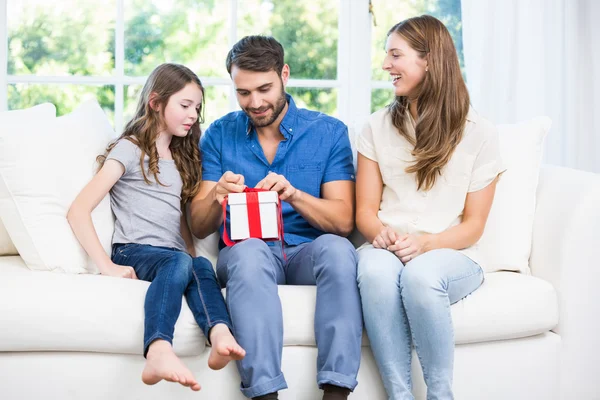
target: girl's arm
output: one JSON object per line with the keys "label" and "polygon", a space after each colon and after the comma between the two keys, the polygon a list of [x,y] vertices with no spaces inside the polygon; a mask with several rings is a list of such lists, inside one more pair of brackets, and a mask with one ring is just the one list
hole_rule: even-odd
{"label": "girl's arm", "polygon": [[75,199],[70,208],[67,215],[67,219],[77,239],[103,275],[107,275],[114,276],[137,279],[133,267],[116,265],[105,252],[101,244],[92,222],[91,213],[97,206],[123,174],[125,170],[122,164],[116,160],[108,159],[104,164],[102,168],[84,188]]}
{"label": "girl's arm", "polygon": [[385,226],[378,218],[378,213],[381,201],[383,186],[383,182],[378,163],[358,153],[357,158],[356,191],[356,225],[361,234],[376,248],[386,248],[394,243],[400,236],[390,228]]}
{"label": "girl's arm", "polygon": [[181,228],[181,233],[183,238],[186,245],[187,250],[191,257],[196,257],[195,252],[194,243],[193,245],[193,240],[189,226],[187,222],[187,209],[186,205],[182,205]]}

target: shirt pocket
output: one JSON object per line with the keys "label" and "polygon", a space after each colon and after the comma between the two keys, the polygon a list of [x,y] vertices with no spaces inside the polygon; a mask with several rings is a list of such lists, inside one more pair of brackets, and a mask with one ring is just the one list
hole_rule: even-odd
{"label": "shirt pocket", "polygon": [[[409,194],[417,192],[416,185],[416,177],[414,173],[407,173],[406,168],[413,164],[414,160],[410,150],[405,147],[388,147],[383,149],[382,156],[379,165],[383,183],[389,191],[395,192],[395,201],[405,200]],[[384,197],[387,197],[385,191],[384,192]]]}
{"label": "shirt pocket", "polygon": [[475,160],[475,156],[459,152],[454,154],[444,168],[441,178],[445,185],[464,189],[466,193],[470,183],[473,165]]}
{"label": "shirt pocket", "polygon": [[320,163],[297,163],[299,164],[288,165],[287,170],[286,179],[290,182],[292,186],[315,197],[320,197],[320,188],[322,180],[323,171]]}

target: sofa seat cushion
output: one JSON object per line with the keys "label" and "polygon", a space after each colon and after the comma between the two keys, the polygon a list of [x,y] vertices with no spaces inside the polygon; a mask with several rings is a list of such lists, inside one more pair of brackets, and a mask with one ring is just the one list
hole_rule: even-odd
{"label": "sofa seat cushion", "polygon": [[[510,272],[493,272],[485,275],[485,281],[479,289],[451,307],[455,333],[455,340],[457,344],[482,342],[527,337],[549,331],[558,324],[558,305],[556,292],[551,284],[534,276]],[[316,291],[314,287],[300,286],[280,286],[279,291],[284,312],[284,345],[315,345],[313,330],[314,310],[316,298]],[[365,334],[362,345],[369,345]]]}
{"label": "sofa seat cushion", "polygon": [[[19,256],[0,257],[0,326],[0,351],[42,351],[47,350],[108,352],[113,353],[142,354],[144,297],[149,283],[95,275],[70,275],[28,270]],[[557,294],[550,284],[536,277],[510,272],[487,273],[483,287],[451,307],[455,330],[455,343],[472,343],[532,336],[552,329],[558,322]],[[315,346],[313,327],[316,290],[311,286],[279,286],[279,292],[284,313],[284,346],[298,345]],[[175,330],[174,348],[179,355],[197,355],[205,348],[205,339],[184,300],[182,311]],[[363,345],[369,345],[365,334]]]}
{"label": "sofa seat cushion", "polygon": [[[0,257],[0,344],[0,351],[83,351],[130,354],[143,354],[144,300],[149,282],[87,274],[58,274],[47,271],[30,271],[19,256]],[[174,346],[176,353],[182,356],[201,354],[205,347],[205,339],[184,299],[182,310],[175,329]]]}

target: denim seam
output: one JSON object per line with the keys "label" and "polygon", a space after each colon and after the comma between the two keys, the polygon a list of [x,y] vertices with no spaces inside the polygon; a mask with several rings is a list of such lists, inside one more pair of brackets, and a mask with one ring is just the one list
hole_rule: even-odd
{"label": "denim seam", "polygon": [[466,279],[476,275],[482,274],[483,272],[480,266],[478,271],[477,269],[477,271],[467,275],[462,275],[462,276],[451,279],[448,279],[448,284],[450,284],[450,283],[464,279]]}
{"label": "denim seam", "polygon": [[[158,327],[162,326],[162,321],[164,317],[165,309],[165,300],[169,291],[170,287],[169,285],[165,285],[165,289],[162,296],[161,303],[161,307],[159,315],[157,319],[157,325]],[[171,275],[173,270],[173,268],[169,268],[167,275],[166,282],[170,282]]]}
{"label": "denim seam", "polygon": [[[226,298],[226,303],[227,307],[230,317],[231,321],[231,325],[233,329],[234,335],[235,337],[235,327],[233,314],[231,310],[230,303],[229,288],[227,289]],[[243,368],[241,366],[241,360],[236,362],[238,367],[238,371],[241,377],[242,381],[248,381],[248,377],[245,372]]]}
{"label": "denim seam", "polygon": [[400,306],[401,306],[407,319],[407,323],[402,325],[404,325],[406,337],[412,341],[409,345],[408,364],[407,366],[408,370],[407,378],[408,376],[407,383],[407,389],[412,390],[412,376],[411,371],[412,349],[412,344],[413,340],[412,337],[412,333],[410,329],[410,322],[403,303],[402,299],[401,297],[401,302]]}
{"label": "denim seam", "polygon": [[[420,346],[414,335],[412,331],[413,330],[409,328],[411,332],[410,333],[410,337],[411,337],[414,344],[417,355],[418,358],[422,368],[423,373],[425,380],[427,380],[428,374],[426,367],[426,365],[424,364],[419,350]],[[407,318],[409,326],[412,325],[410,316],[406,313]]]}
{"label": "denim seam", "polygon": [[[201,284],[199,279],[194,269],[193,263],[193,259],[192,261],[192,273],[197,284],[197,291],[200,298],[201,303],[205,313],[207,321],[207,326],[211,326],[212,323],[202,294],[200,288]],[[207,339],[210,344],[210,339],[208,336]]]}

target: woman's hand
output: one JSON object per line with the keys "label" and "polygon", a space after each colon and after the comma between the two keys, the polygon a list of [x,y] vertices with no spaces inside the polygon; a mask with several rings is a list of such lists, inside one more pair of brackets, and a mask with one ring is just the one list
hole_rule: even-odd
{"label": "woman's hand", "polygon": [[401,237],[388,247],[386,248],[395,254],[403,264],[405,264],[422,254],[428,251],[428,245],[432,235],[422,235],[408,234]]}
{"label": "woman's hand", "polygon": [[393,229],[387,226],[384,226],[379,233],[372,241],[373,247],[381,249],[387,249],[397,241],[400,237]]}

